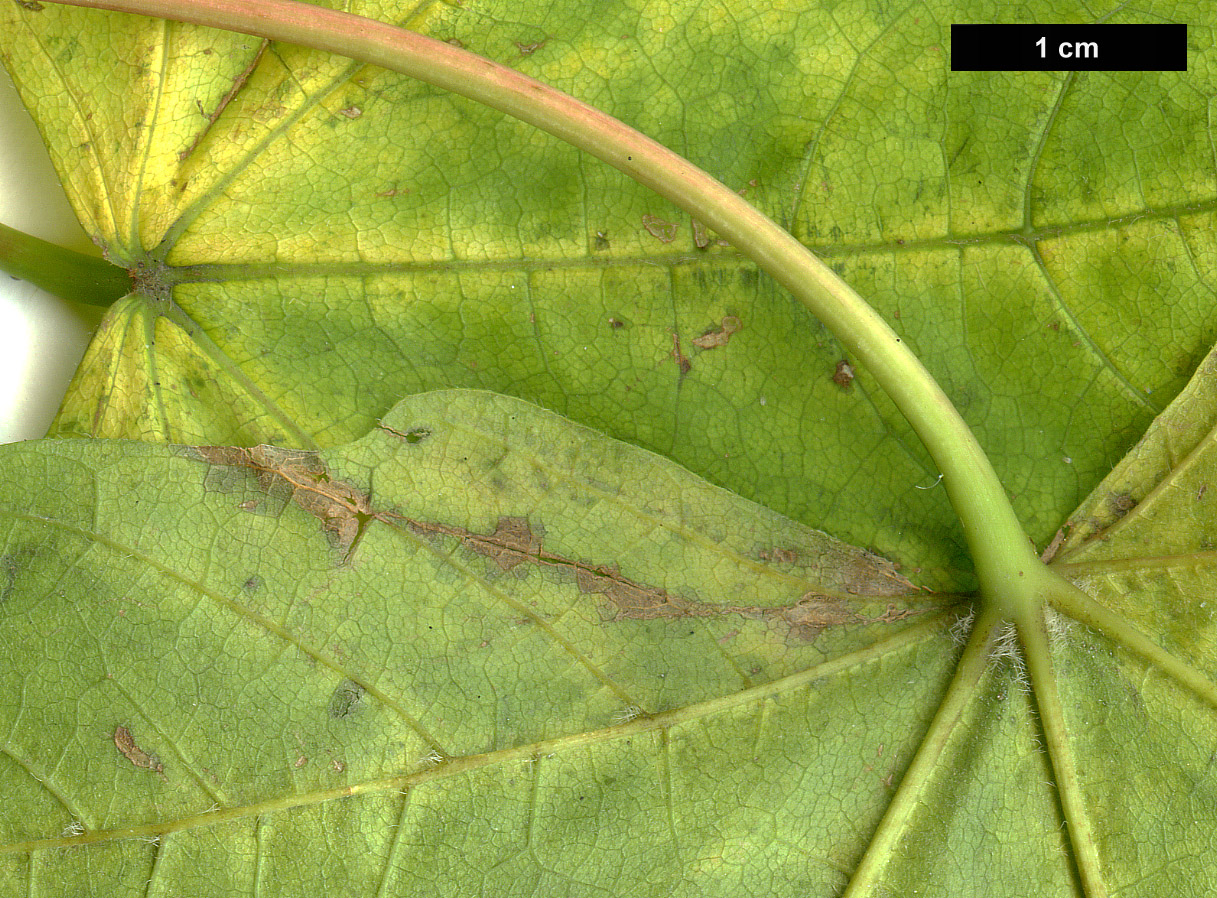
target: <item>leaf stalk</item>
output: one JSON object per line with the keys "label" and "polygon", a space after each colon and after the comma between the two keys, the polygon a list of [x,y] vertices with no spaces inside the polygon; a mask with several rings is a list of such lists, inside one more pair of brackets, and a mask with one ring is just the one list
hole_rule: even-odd
{"label": "leaf stalk", "polygon": [[77,252],[0,224],[0,271],[29,282],[55,296],[76,303],[107,308],[132,290],[132,281],[127,270],[102,259]]}

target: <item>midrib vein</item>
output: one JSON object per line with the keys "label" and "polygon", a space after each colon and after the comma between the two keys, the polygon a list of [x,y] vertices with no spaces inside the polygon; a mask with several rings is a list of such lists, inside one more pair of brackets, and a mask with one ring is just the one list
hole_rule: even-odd
{"label": "midrib vein", "polygon": [[[586,256],[572,257],[524,256],[494,259],[435,259],[376,261],[302,261],[208,262],[167,266],[173,284],[258,280],[288,277],[371,276],[378,274],[486,271],[501,272],[540,269],[609,269],[645,266],[672,267],[691,265],[755,268],[754,263],[734,250],[716,248],[705,252],[693,249],[651,254],[636,254],[606,257]],[[1064,224],[915,239],[869,243],[808,245],[809,249],[824,260],[854,257],[877,253],[905,254],[935,249],[956,251],[959,246],[1030,246],[1048,239],[1120,228],[1147,221],[1165,221],[1217,211],[1217,197],[1200,203],[1174,206]]]}

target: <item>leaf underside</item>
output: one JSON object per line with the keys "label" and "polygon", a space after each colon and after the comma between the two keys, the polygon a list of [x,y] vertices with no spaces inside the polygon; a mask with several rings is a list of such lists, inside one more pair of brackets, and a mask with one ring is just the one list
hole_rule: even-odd
{"label": "leaf underside", "polygon": [[[609,109],[738,187],[835,266],[917,350],[977,432],[1035,539],[1050,546],[1054,566],[1115,616],[1092,630],[1065,601],[1046,612],[1052,688],[1031,687],[1010,626],[977,627],[959,528],[921,447],[861,368],[844,377],[835,341],[742,259],[668,206],[542,135],[392,74],[247,37],[37,4],[0,6],[1,52],[39,123],[83,223],[143,287],[111,309],[61,411],[54,433],[120,440],[52,440],[0,449],[0,893],[19,895],[839,895],[853,877],[856,894],[1173,896],[1217,889],[1213,589],[1217,364],[1211,359],[1214,183],[1208,110],[1214,93],[1211,53],[1193,50],[1187,74],[950,74],[947,24],[1000,18],[1001,7],[769,4],[744,16],[734,4],[607,5],[402,4],[350,3],[351,9],[461,42]],[[1211,16],[1199,4],[1151,3],[1109,21],[1187,20],[1192,47],[1211,47]],[[1112,10],[1025,4],[1028,21],[1089,20]],[[1064,720],[1066,744],[1046,752],[1044,718]]]}
{"label": "leaf underside", "polygon": [[[70,894],[105,881],[110,894],[315,894],[316,883],[346,894],[644,894],[658,885],[675,894],[838,894],[897,789],[917,789],[922,804],[883,870],[883,885],[902,895],[927,882],[940,894],[962,895],[982,876],[992,894],[1073,894],[1071,856],[1031,693],[1009,632],[987,636],[988,660],[932,776],[904,778],[968,635],[967,604],[914,589],[890,564],[703,482],[670,462],[508,397],[452,390],[406,399],[361,441],[324,451],[159,447],[137,442],[48,441],[5,447],[1,707],[12,709],[1,761],[0,877],[5,895]],[[1142,895],[1201,893],[1214,875],[1209,843],[1217,792],[1211,773],[1217,716],[1194,695],[1109,640],[1054,614],[1053,663],[1110,891]],[[1063,557],[1080,582],[1187,661],[1212,669],[1212,611],[1186,598],[1212,587],[1212,554],[1186,535],[1165,560],[1152,553],[1165,537],[1152,501],[1121,519],[1133,556],[1102,536]],[[1209,433],[1187,463],[1165,473],[1158,491],[1195,498],[1195,480],[1215,476]]]}
{"label": "leaf underside", "polygon": [[[3,56],[35,116],[84,225],[117,261],[142,270],[148,294],[114,306],[78,375],[53,432],[209,444],[333,446],[359,437],[404,394],[466,386],[521,396],[609,434],[659,452],[739,494],[920,569],[920,583],[954,591],[974,586],[961,534],[941,489],[923,448],[863,369],[844,386],[833,379],[844,353],[828,333],[749,263],[641,187],[531,128],[393,73],[254,38],[91,11],[5,4]],[[946,52],[949,22],[1000,17],[1001,8],[919,2],[904,10],[778,2],[742,17],[732,4],[609,5],[464,3],[458,6],[360,2],[346,7],[475,48],[609,110],[735,186],[822,255],[891,322],[936,376],[983,442],[1031,535],[1042,545],[1185,382],[1217,335],[1212,315],[1214,182],[1207,110],[1215,79],[1203,52],[1186,74],[949,73]],[[1194,47],[1212,45],[1203,6],[1170,4],[1165,16],[1188,19]],[[1055,2],[1023,6],[1036,22],[1097,14]]]}

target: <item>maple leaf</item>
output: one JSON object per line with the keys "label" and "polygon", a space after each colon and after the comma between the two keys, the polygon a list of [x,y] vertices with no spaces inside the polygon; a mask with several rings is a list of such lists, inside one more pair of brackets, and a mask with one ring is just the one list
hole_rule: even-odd
{"label": "maple leaf", "polygon": [[[1208,611],[1213,366],[1195,367],[1213,341],[1207,68],[1167,75],[951,75],[942,56],[950,3],[896,13],[674,3],[648,10],[526,8],[501,21],[491,6],[427,7],[407,24],[511,62],[623,116],[739,187],[824,257],[889,318],[962,408],[1054,569],[1085,590],[1048,592],[1042,634],[1016,630],[992,607],[970,614],[971,561],[928,456],[891,404],[817,323],[695,221],[525,127],[387,72],[292,47],[201,29],[24,4],[5,8],[4,56],[36,116],[82,222],[141,288],[109,310],[53,432],[200,444],[194,449],[61,440],[5,450],[9,540],[2,558],[7,744],[5,884],[159,881],[179,890],[384,893],[708,894],[972,894],[1179,894],[1212,888],[1213,633]],[[423,390],[486,387],[549,407],[601,434],[501,395]]]}

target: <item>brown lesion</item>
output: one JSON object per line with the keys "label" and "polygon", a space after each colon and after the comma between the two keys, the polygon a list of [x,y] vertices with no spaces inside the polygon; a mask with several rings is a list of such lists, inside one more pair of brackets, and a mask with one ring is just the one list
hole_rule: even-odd
{"label": "brown lesion", "polygon": [[[562,572],[573,579],[581,593],[602,596],[608,620],[639,620],[711,618],[732,615],[774,622],[787,628],[791,642],[811,641],[825,628],[841,625],[892,622],[928,609],[902,609],[894,604],[880,617],[869,617],[859,611],[867,599],[908,595],[918,589],[900,574],[891,562],[870,552],[854,550],[832,560],[843,596],[820,590],[806,591],[798,600],[783,606],[709,603],[672,593],[660,586],[644,584],[622,574],[617,563],[602,564],[561,556],[544,548],[544,529],[522,516],[499,516],[493,531],[486,534],[443,523],[418,521],[391,511],[374,509],[367,494],[352,484],[332,478],[317,452],[264,446],[248,447],[199,447],[188,450],[220,472],[221,478],[251,474],[260,493],[283,506],[289,501],[317,518],[346,563],[366,525],[373,520],[406,527],[417,535],[453,537],[465,548],[488,559],[504,574],[527,564]],[[761,551],[761,557],[780,563],[793,563],[800,555],[794,548],[776,548]],[[257,513],[260,498],[244,499],[237,507]],[[218,488],[234,489],[235,482],[218,483]]]}
{"label": "brown lesion", "polygon": [[[355,486],[332,478],[315,451],[285,449],[263,445],[250,448],[226,447],[197,447],[194,451],[205,461],[213,465],[245,470],[252,474],[260,491],[272,497],[290,500],[304,511],[318,518],[335,547],[348,559],[365,523],[378,516],[373,510],[366,494]],[[257,511],[252,499],[238,505],[244,510]]]}
{"label": "brown lesion", "polygon": [[1041,555],[1040,559],[1042,563],[1047,564],[1053,560],[1066,539],[1069,529],[1073,526],[1071,521],[1067,521],[1056,533]]}
{"label": "brown lesion", "polygon": [[762,549],[758,552],[758,556],[762,561],[786,564],[791,564],[797,561],[799,556],[798,550],[793,548],[774,547],[770,549]]}
{"label": "brown lesion", "polygon": [[832,378],[833,382],[843,390],[850,391],[855,375],[855,370],[851,364],[845,359],[841,359],[836,364]]}
{"label": "brown lesion", "polygon": [[676,238],[678,225],[650,214],[643,214],[642,219],[643,227],[649,234],[663,243],[670,243]]}
{"label": "brown lesion", "polygon": [[676,363],[679,369],[681,379],[691,371],[692,362],[682,353],[680,335],[675,331],[671,333],[673,344],[673,349],[671,353],[671,357]]}
{"label": "brown lesion", "polygon": [[449,536],[457,539],[467,548],[491,560],[501,571],[509,571],[523,563],[545,563],[546,559],[540,535],[534,534],[526,517],[500,516],[494,531],[488,534],[481,534],[461,528],[438,523],[428,523],[406,518],[406,524],[413,532],[428,536],[437,535]]}
{"label": "brown lesion", "polygon": [[515,45],[518,49],[521,56],[528,56],[544,46],[548,42],[549,38],[547,37],[536,41],[526,42],[514,41]]}
{"label": "brown lesion", "polygon": [[709,331],[698,337],[691,340],[692,345],[705,350],[726,346],[733,335],[741,329],[742,325],[740,319],[735,316],[724,316],[719,327]]}
{"label": "brown lesion", "polygon": [[730,243],[714,234],[701,222],[693,217],[692,221],[693,237],[695,246],[699,249],[706,249],[712,244],[723,247],[731,247]]}
{"label": "brown lesion", "polygon": [[[410,530],[423,535],[454,537],[466,548],[491,560],[500,570],[509,571],[524,563],[571,573],[581,593],[604,596],[609,620],[637,620],[715,618],[727,615],[777,622],[789,628],[790,641],[811,641],[825,628],[841,625],[892,622],[921,613],[927,609],[905,609],[890,603],[886,612],[878,618],[866,617],[853,608],[851,600],[810,590],[792,604],[775,607],[708,603],[675,594],[661,587],[644,584],[623,575],[617,564],[601,565],[554,554],[544,549],[542,534],[535,531],[526,517],[500,516],[492,533],[479,533],[451,525],[405,519]],[[888,571],[880,564],[864,576],[860,570],[853,579],[858,586],[878,584],[890,591],[894,583],[887,575]],[[908,582],[897,575],[897,581]]]}
{"label": "brown lesion", "polygon": [[1135,508],[1138,502],[1133,496],[1126,492],[1118,492],[1109,496],[1107,500],[1115,520],[1122,518]]}
{"label": "brown lesion", "polygon": [[120,753],[135,766],[143,769],[147,769],[163,775],[163,765],[155,755],[145,752],[136,742],[129,729],[124,725],[117,725],[113,734],[113,740]]}
{"label": "brown lesion", "polygon": [[887,558],[867,549],[853,549],[850,557],[840,562],[841,581],[846,591],[852,595],[863,595],[891,597],[916,592],[919,588],[900,572],[898,566]]}

